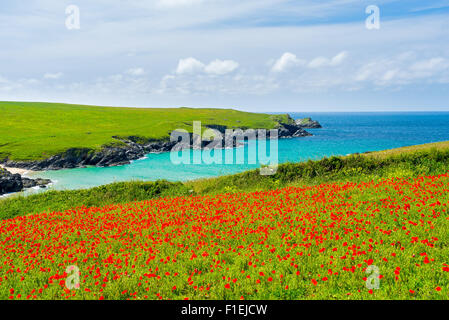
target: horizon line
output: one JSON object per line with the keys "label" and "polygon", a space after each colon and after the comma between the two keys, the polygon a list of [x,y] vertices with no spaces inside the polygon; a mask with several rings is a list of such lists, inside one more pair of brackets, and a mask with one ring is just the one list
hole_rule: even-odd
{"label": "horizon line", "polygon": [[[353,112],[362,113],[400,113],[415,112],[419,113],[430,112],[449,112],[449,107],[440,107],[444,109],[434,109],[435,107],[429,110],[419,109],[412,109],[396,110],[392,109],[380,110],[374,110],[366,109],[360,110],[354,109],[332,110],[328,109],[320,111],[295,110],[269,111],[253,111],[244,107],[232,106],[193,106],[189,105],[167,106],[134,106],[112,105],[100,105],[88,103],[66,102],[42,101],[6,100],[0,100],[0,103],[6,103],[10,102],[15,103],[38,103],[59,104],[74,105],[98,107],[123,108],[156,109],[156,108],[167,109],[180,108],[203,109],[231,109],[239,111],[254,113],[275,113],[273,114],[282,113],[349,113]],[[377,109],[382,109],[379,106]]]}

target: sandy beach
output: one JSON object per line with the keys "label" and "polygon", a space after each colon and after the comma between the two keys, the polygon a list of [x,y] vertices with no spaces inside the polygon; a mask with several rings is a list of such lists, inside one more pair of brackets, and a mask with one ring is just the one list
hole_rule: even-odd
{"label": "sandy beach", "polygon": [[7,170],[13,174],[17,174],[17,173],[21,175],[25,175],[34,172],[31,170],[18,168],[14,168],[6,167],[2,165],[0,165],[0,167],[1,167]]}

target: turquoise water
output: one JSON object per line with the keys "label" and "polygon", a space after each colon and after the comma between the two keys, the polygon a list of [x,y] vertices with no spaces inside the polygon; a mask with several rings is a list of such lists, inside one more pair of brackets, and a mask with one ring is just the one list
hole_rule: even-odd
{"label": "turquoise water", "polygon": [[[325,156],[342,155],[359,152],[374,151],[411,145],[449,140],[449,112],[428,112],[424,113],[290,113],[293,118],[301,118],[309,116],[323,124],[323,129],[308,129],[315,136],[302,138],[280,139],[278,143],[278,151],[279,163],[303,161],[309,159],[318,159]],[[260,167],[260,163],[248,164],[248,153],[253,154],[255,142],[249,142],[243,149],[245,153],[245,164],[185,164],[175,165],[170,158],[170,153],[150,154],[144,159],[134,161],[128,165],[116,167],[100,168],[95,167],[39,172],[32,175],[54,180],[53,189],[77,189],[97,186],[118,181],[139,180],[148,181],[162,179],[173,181],[183,181],[201,178],[230,174]],[[201,155],[202,151],[189,151],[192,156]],[[226,150],[227,154],[236,150]]]}

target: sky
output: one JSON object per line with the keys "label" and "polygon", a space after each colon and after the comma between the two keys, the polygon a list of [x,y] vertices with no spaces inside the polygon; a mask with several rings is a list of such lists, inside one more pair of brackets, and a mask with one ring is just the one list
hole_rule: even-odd
{"label": "sky", "polygon": [[228,108],[257,112],[372,111],[449,111],[449,0],[400,0],[332,0],[328,1],[282,0],[5,0],[0,2],[0,101],[37,101],[137,107],[205,107]]}

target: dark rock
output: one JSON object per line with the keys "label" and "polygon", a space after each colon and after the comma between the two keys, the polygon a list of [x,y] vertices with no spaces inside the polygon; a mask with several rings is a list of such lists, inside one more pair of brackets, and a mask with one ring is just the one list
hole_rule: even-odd
{"label": "dark rock", "polygon": [[311,136],[313,135],[306,131],[301,127],[295,124],[282,124],[279,128],[278,134],[279,138],[283,138],[302,137]]}
{"label": "dark rock", "polygon": [[23,189],[24,188],[31,188],[36,186],[37,185],[36,181],[28,178],[22,178]]}
{"label": "dark rock", "polygon": [[22,177],[23,189],[35,187],[37,186],[45,188],[47,184],[51,184],[51,180],[47,179],[40,179],[42,178],[33,179]]}
{"label": "dark rock", "polygon": [[23,185],[22,180],[20,174],[13,174],[6,170],[0,168],[0,195],[2,194],[16,192],[20,191],[23,189]]}
{"label": "dark rock", "polygon": [[51,183],[51,181],[47,179],[32,179],[23,177],[19,174],[13,174],[5,169],[0,168],[0,195],[7,193],[19,192],[24,189],[33,187],[37,186],[42,187],[46,187],[47,184]]}
{"label": "dark rock", "polygon": [[311,129],[315,129],[322,128],[321,124],[317,121],[313,120],[309,117],[307,118],[295,120],[296,124],[302,128]]}

